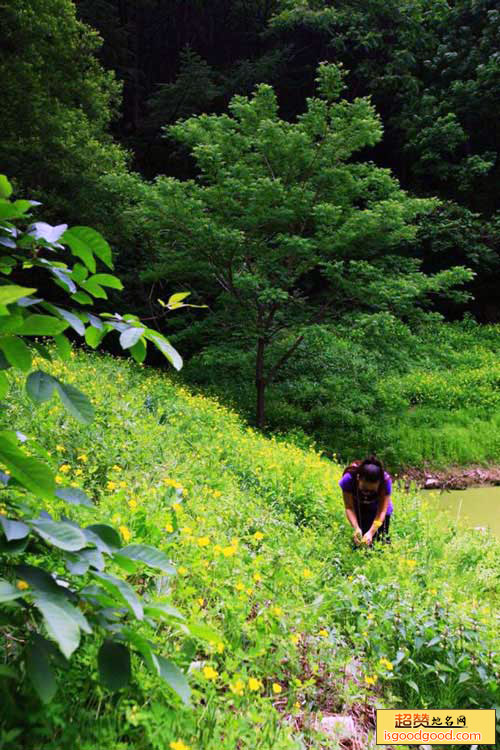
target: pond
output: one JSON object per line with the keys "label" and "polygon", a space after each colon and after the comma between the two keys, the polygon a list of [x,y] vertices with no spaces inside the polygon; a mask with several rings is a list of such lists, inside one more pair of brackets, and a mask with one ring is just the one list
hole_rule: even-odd
{"label": "pond", "polygon": [[500,537],[500,486],[484,486],[470,488],[463,490],[454,490],[437,493],[437,499],[439,506],[469,526],[489,527],[497,537]]}

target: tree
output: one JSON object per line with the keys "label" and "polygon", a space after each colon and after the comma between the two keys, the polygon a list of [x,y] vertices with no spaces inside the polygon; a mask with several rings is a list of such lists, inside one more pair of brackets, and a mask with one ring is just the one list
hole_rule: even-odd
{"label": "tree", "polygon": [[[165,131],[190,148],[200,172],[198,179],[183,182],[168,177],[156,181],[156,198],[144,207],[146,224],[160,227],[164,244],[156,247],[152,265],[147,272],[149,280],[188,276],[196,265],[199,273],[209,273],[222,288],[213,319],[225,336],[255,349],[256,423],[262,428],[265,418],[265,392],[282,366],[294,353],[303,338],[303,328],[321,321],[336,320],[351,310],[386,311],[411,319],[433,294],[461,294],[453,288],[472,276],[464,267],[449,268],[431,276],[423,274],[408,249],[416,233],[414,218],[431,210],[437,201],[409,197],[388,170],[352,156],[380,140],[383,127],[368,96],[350,102],[340,99],[344,73],[340,66],[320,64],[317,77],[319,96],[308,98],[306,111],[293,124],[279,119],[275,93],[268,84],[259,84],[252,97],[234,96],[229,105],[230,115],[200,115],[168,127]],[[269,346],[290,331],[296,333],[292,342],[274,362],[267,359]]]}

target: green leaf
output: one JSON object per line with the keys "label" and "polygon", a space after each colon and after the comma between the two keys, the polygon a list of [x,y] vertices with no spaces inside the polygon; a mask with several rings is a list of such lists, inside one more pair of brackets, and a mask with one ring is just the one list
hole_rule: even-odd
{"label": "green leaf", "polygon": [[44,499],[52,500],[54,496],[55,487],[54,478],[47,466],[37,460],[27,456],[16,446],[6,439],[6,432],[0,432],[0,461],[22,485],[37,495]]}
{"label": "green leaf", "polygon": [[104,524],[94,524],[86,527],[86,529],[99,537],[107,546],[110,550],[119,549],[121,546],[121,537],[117,530],[111,526]]}
{"label": "green leaf", "polygon": [[18,679],[19,677],[17,672],[12,668],[4,664],[0,664],[0,678],[7,678]]}
{"label": "green leaf", "polygon": [[7,305],[17,301],[17,300],[36,292],[36,288],[29,288],[16,285],[5,285],[0,287],[0,304]]}
{"label": "green leaf", "polygon": [[182,369],[182,359],[180,355],[162,335],[148,330],[144,335],[149,340],[158,348],[177,370]]}
{"label": "green leaf", "polygon": [[15,336],[8,336],[0,339],[0,347],[9,363],[13,366],[18,368],[27,373],[31,369],[32,359],[31,353],[29,349],[23,341]]}
{"label": "green leaf", "polygon": [[175,306],[179,304],[185,298],[190,295],[190,292],[185,292],[181,293],[176,293],[170,296],[170,297],[167,304],[170,306],[174,305]]}
{"label": "green leaf", "polygon": [[25,580],[37,593],[42,593],[58,595],[62,594],[61,588],[50,574],[46,571],[39,567],[22,563],[15,566],[14,570],[18,578]]}
{"label": "green leaf", "polygon": [[13,189],[8,179],[4,174],[0,174],[0,197],[4,199],[8,199],[12,195]]}
{"label": "green leaf", "polygon": [[3,579],[0,579],[0,603],[9,601],[14,600],[23,596],[23,592],[19,590],[13,586],[7,581]]}
{"label": "green leaf", "polygon": [[98,284],[91,279],[81,283],[82,288],[86,290],[90,294],[97,298],[107,299],[107,295],[103,288]]}
{"label": "green leaf", "polygon": [[123,290],[123,285],[121,281],[116,276],[108,274],[97,274],[87,279],[102,286],[112,288],[119,290]]}
{"label": "green leaf", "polygon": [[26,663],[27,673],[36,691],[43,703],[47,703],[51,701],[57,690],[57,686],[52,668],[49,659],[49,651],[45,645],[43,638],[39,636],[28,645],[26,651]]}
{"label": "green leaf", "polygon": [[130,347],[130,351],[133,357],[136,362],[140,363],[144,362],[146,356],[147,348],[145,342],[141,339],[139,339],[136,344]]}
{"label": "green leaf", "polygon": [[80,335],[84,335],[85,331],[85,326],[77,315],[71,312],[59,307],[55,307],[55,308],[62,318],[67,321],[72,328]]}
{"label": "green leaf", "polygon": [[92,571],[93,575],[99,578],[102,584],[107,590],[119,595],[119,598],[125,601],[135,615],[138,620],[143,620],[143,611],[142,604],[129,584],[125,581],[103,572],[96,571]]}
{"label": "green leaf", "polygon": [[170,562],[164,553],[154,547],[147,545],[130,545],[121,548],[119,554],[125,557],[142,562],[153,568],[159,569],[166,573],[175,574],[176,570],[174,566]]}
{"label": "green leaf", "polygon": [[107,640],[102,645],[98,654],[98,663],[101,682],[108,688],[113,691],[118,690],[129,683],[131,675],[131,662],[129,649],[123,644]]}
{"label": "green leaf", "polygon": [[131,327],[121,333],[119,339],[120,344],[123,349],[132,348],[140,339],[145,330],[144,328],[138,327]]}
{"label": "green leaf", "polygon": [[1,371],[0,372],[0,400],[4,399],[8,392],[9,386],[9,380],[5,373]]}
{"label": "green leaf", "polygon": [[62,360],[68,362],[71,358],[71,345],[69,341],[65,335],[62,334],[54,336],[54,340],[56,347],[57,352]]}
{"label": "green leaf", "polygon": [[214,629],[202,623],[189,623],[188,626],[189,633],[202,640],[210,642],[217,643],[222,641],[221,637],[218,632]]}
{"label": "green leaf", "polygon": [[92,326],[88,326],[85,332],[85,340],[88,345],[94,349],[98,347],[106,332],[105,330],[99,330]]}
{"label": "green leaf", "polygon": [[43,345],[36,341],[32,341],[30,344],[31,348],[33,348],[45,359],[50,362],[52,362],[52,358],[47,348]]}
{"label": "green leaf", "polygon": [[[95,262],[92,255],[96,255],[109,268],[113,268],[111,249],[109,245],[99,232],[91,228],[82,226],[75,226],[65,232],[62,236],[60,241],[69,245],[73,253],[82,259],[91,272],[95,274]],[[84,256],[78,253],[83,253],[88,259],[88,253],[92,258],[91,264],[87,263]]]}
{"label": "green leaf", "polygon": [[44,623],[48,633],[53,640],[57,643],[61,651],[68,660],[80,643],[80,624],[81,620],[79,616],[84,619],[83,614],[63,598],[47,594],[34,595],[33,600],[34,604],[40,611],[44,619]]}
{"label": "green leaf", "polygon": [[79,291],[71,295],[71,299],[78,303],[79,304],[93,304],[93,301],[90,296],[85,293],[86,292]]}
{"label": "green leaf", "polygon": [[8,519],[4,516],[0,514],[0,524],[2,525],[5,536],[8,541],[19,539],[24,539],[29,534],[30,530],[28,526],[24,523],[16,520]]}
{"label": "green leaf", "polygon": [[83,281],[88,277],[88,269],[83,265],[77,262],[72,269],[71,278],[79,284]]}
{"label": "green leaf", "polygon": [[146,615],[156,618],[163,618],[170,619],[172,618],[184,621],[185,619],[181,612],[171,605],[167,603],[159,602],[155,602],[152,604],[144,607],[144,611]]}
{"label": "green leaf", "polygon": [[70,488],[59,488],[55,491],[56,496],[73,505],[83,505],[89,507],[94,507],[94,505],[90,499],[84,491],[78,488],[68,487]]}
{"label": "green leaf", "polygon": [[58,548],[69,551],[76,551],[84,548],[87,544],[87,540],[84,534],[80,529],[62,521],[53,521],[49,519],[38,519],[30,521],[32,528],[43,538],[49,543]]}
{"label": "green leaf", "polygon": [[190,706],[190,697],[191,691],[184,673],[172,662],[157,654],[155,655],[159,665],[159,673],[162,678],[174,691],[181,699],[186,706]]}
{"label": "green leaf", "polygon": [[93,406],[86,395],[73,386],[57,381],[56,388],[65,407],[71,415],[72,414],[80,423],[88,424],[93,421],[95,414]]}
{"label": "green leaf", "polygon": [[466,681],[470,679],[470,674],[462,672],[463,673],[460,673],[458,681],[459,684]]}
{"label": "green leaf", "polygon": [[19,335],[38,336],[52,336],[60,334],[68,327],[68,323],[52,316],[37,314],[33,314],[25,318],[21,327],[18,331]]}
{"label": "green leaf", "polygon": [[37,402],[43,402],[49,400],[52,396],[58,381],[51,375],[42,371],[37,370],[29,374],[26,380],[25,387],[28,394],[31,399]]}
{"label": "green leaf", "polygon": [[420,692],[419,689],[418,685],[413,681],[411,680],[407,680],[406,683],[414,690],[418,693]]}

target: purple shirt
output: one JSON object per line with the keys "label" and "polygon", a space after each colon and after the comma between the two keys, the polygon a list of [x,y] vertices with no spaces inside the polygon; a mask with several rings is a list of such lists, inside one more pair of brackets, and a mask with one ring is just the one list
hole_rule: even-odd
{"label": "purple shirt", "polygon": [[[339,480],[339,485],[343,491],[348,492],[354,494],[355,487],[354,483],[354,479],[350,472],[348,472]],[[385,485],[386,495],[391,495],[392,487],[392,481],[390,475],[386,472],[384,472]],[[390,499],[389,502],[386,515],[389,516],[393,511],[393,506],[392,499]]]}

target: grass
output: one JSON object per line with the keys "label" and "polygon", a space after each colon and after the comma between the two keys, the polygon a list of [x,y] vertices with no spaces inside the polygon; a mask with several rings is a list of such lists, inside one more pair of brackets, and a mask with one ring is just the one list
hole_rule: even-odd
{"label": "grass", "polygon": [[94,498],[95,508],[67,507],[58,501],[47,508],[55,517],[64,513],[84,522],[107,522],[119,527],[125,540],[161,546],[177,565],[177,576],[156,580],[155,589],[171,595],[173,602],[198,629],[199,636],[186,637],[181,628],[144,626],[144,635],[153,640],[190,675],[194,707],[187,710],[167,687],[136,662],[131,687],[113,695],[99,686],[95,660],[99,642],[87,640],[62,675],[59,691],[49,707],[41,706],[28,686],[18,688],[17,710],[1,721],[0,748],[8,748],[16,731],[15,746],[55,750],[75,743],[83,750],[166,750],[297,750],[336,747],[312,728],[320,712],[349,713],[372,708],[492,707],[498,700],[498,657],[493,653],[498,636],[492,616],[498,609],[498,570],[500,543],[490,533],[458,528],[451,519],[436,514],[432,497],[395,491],[391,546],[372,550],[353,550],[338,483],[342,468],[312,449],[261,436],[215,400],[192,394],[165,374],[107,356],[77,352],[69,364],[38,362],[38,366],[86,391],[96,407],[96,420],[86,427],[75,422],[55,400],[34,409],[16,381],[2,417],[29,437],[27,445],[35,456],[46,453],[61,483],[81,486]]}

